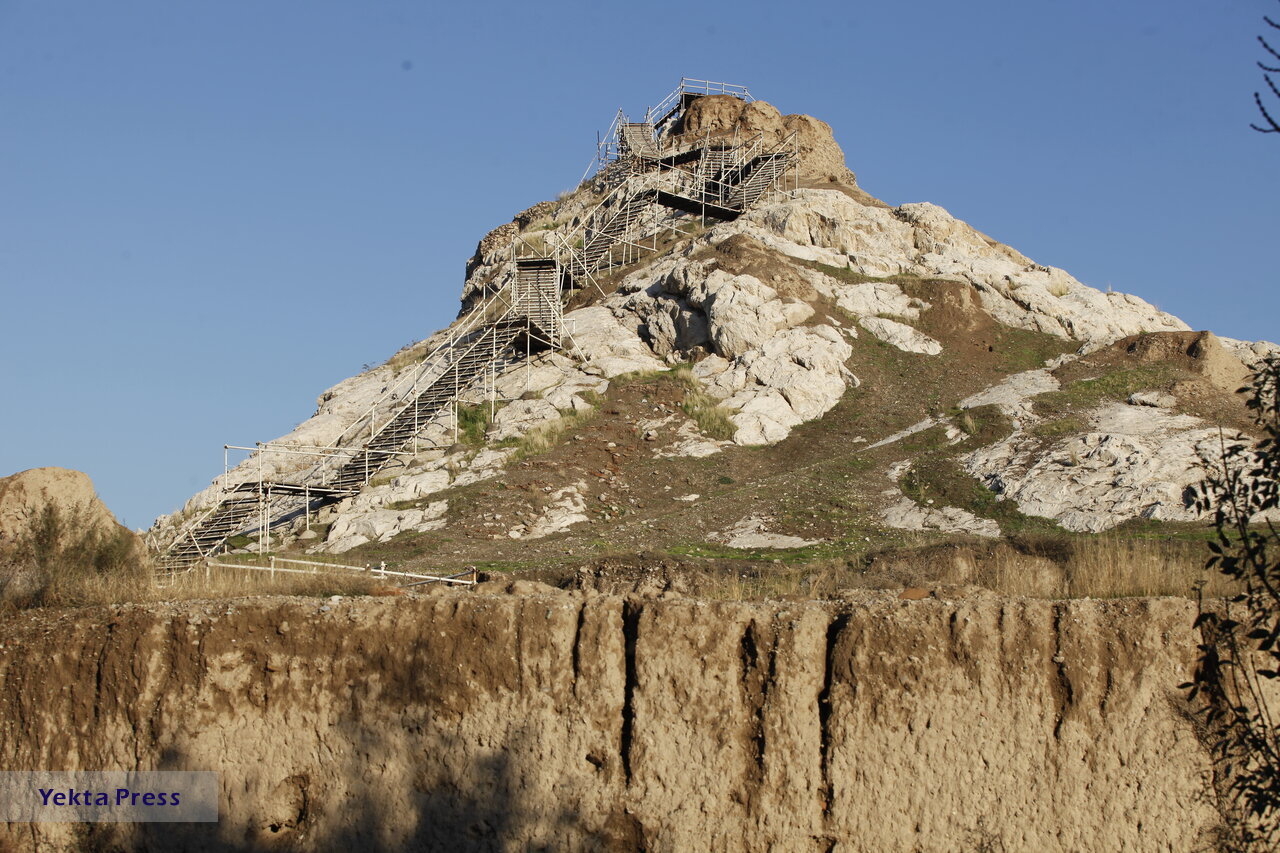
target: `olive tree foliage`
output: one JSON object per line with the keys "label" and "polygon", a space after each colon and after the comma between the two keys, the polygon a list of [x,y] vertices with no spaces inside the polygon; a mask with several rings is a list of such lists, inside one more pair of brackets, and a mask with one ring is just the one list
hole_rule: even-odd
{"label": "olive tree foliage", "polygon": [[[1265,51],[1270,55],[1271,59],[1267,62],[1259,61],[1258,65],[1262,69],[1265,82],[1271,93],[1276,99],[1280,101],[1280,88],[1270,75],[1280,73],[1280,52],[1270,44],[1265,36],[1259,35],[1258,40]],[[1260,92],[1255,91],[1254,95],[1256,105],[1261,115],[1263,124],[1250,124],[1254,129],[1266,133],[1280,133],[1280,124],[1268,109]],[[1280,31],[1280,24],[1265,15],[1263,20],[1271,29]]]}
{"label": "olive tree foliage", "polygon": [[1213,515],[1216,533],[1205,568],[1225,576],[1233,592],[1222,599],[1201,598],[1196,625],[1201,633],[1200,654],[1192,681],[1186,684],[1191,699],[1197,702],[1215,763],[1217,787],[1227,820],[1225,846],[1239,850],[1274,849],[1280,844],[1280,721],[1279,711],[1280,680],[1280,530],[1270,517],[1280,504],[1280,356],[1270,356],[1254,374],[1247,404],[1261,433],[1257,442],[1223,442],[1220,464],[1199,486],[1197,508]]}

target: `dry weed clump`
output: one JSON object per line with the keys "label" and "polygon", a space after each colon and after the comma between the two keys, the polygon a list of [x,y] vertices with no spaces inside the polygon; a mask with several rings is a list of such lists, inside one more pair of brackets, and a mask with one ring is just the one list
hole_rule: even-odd
{"label": "dry weed clump", "polygon": [[713,439],[725,441],[732,440],[738,428],[731,421],[729,411],[719,405],[719,401],[704,391],[700,382],[695,379],[689,365],[682,365],[672,370],[672,376],[684,386],[685,392],[681,409],[695,422],[702,433]]}
{"label": "dry weed clump", "polygon": [[0,600],[12,606],[27,607],[89,604],[105,600],[126,600],[145,593],[152,574],[150,563],[138,537],[119,525],[106,525],[85,506],[62,509],[50,504],[44,507],[24,535],[9,548],[0,571]]}
{"label": "dry weed clump", "polygon": [[596,416],[598,410],[592,409],[565,414],[558,419],[542,425],[532,430],[523,436],[516,442],[515,451],[510,461],[512,463],[547,452],[559,444],[566,432],[579,428]]}

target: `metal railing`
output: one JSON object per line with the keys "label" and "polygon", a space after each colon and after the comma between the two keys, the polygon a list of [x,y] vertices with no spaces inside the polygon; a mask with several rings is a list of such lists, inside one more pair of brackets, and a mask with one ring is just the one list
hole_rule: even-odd
{"label": "metal railing", "polygon": [[[324,571],[336,570],[336,575],[352,572],[385,579],[389,577],[411,579],[415,583],[405,584],[414,586],[428,583],[443,583],[457,585],[473,585],[477,583],[478,572],[474,567],[452,575],[439,575],[409,572],[386,569],[385,561],[376,567],[371,565],[357,566],[268,556],[266,565],[242,562],[205,561],[206,575],[209,568],[219,568],[268,572],[273,578],[276,573],[317,575]],[[310,567],[306,569],[287,568],[280,564],[300,565]]]}
{"label": "metal railing", "polygon": [[678,107],[685,93],[694,93],[702,95],[727,94],[748,102],[755,100],[745,86],[721,82],[682,77],[678,86],[657,105],[648,109],[646,113],[646,121],[655,123],[664,118],[674,109]]}

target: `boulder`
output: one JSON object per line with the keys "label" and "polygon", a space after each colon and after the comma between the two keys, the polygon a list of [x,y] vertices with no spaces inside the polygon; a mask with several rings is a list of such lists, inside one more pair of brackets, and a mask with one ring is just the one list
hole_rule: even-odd
{"label": "boulder", "polygon": [[906,352],[933,355],[942,353],[942,345],[932,338],[903,323],[879,317],[864,317],[859,321],[864,329],[878,339]]}
{"label": "boulder", "polygon": [[961,508],[948,506],[934,507],[921,505],[894,490],[884,493],[892,501],[881,512],[882,521],[891,527],[910,530],[933,530],[952,533],[960,533],[991,538],[1000,538],[1001,530],[994,520],[979,518],[970,512]]}

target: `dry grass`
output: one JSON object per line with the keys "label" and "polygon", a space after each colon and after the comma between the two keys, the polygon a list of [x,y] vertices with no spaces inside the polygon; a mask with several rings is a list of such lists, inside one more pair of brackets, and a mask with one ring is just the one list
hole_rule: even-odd
{"label": "dry grass", "polygon": [[711,438],[725,441],[732,440],[738,428],[730,421],[730,412],[719,405],[719,401],[705,392],[701,384],[693,375],[690,365],[681,365],[671,372],[672,377],[682,384],[685,390],[684,400],[680,408],[695,422],[702,433]]}
{"label": "dry grass", "polygon": [[730,573],[699,584],[696,594],[700,597],[712,600],[746,601],[768,599],[801,600],[831,598],[838,590],[849,587],[848,572],[804,567],[782,567],[770,570]]}
{"label": "dry grass", "polygon": [[0,566],[0,602],[19,607],[70,605],[93,603],[102,598],[138,594],[145,590],[151,571],[149,560],[139,540],[123,527],[105,522],[85,506],[60,509],[47,504],[21,537],[6,550],[5,560]]}
{"label": "dry grass", "polygon": [[868,586],[928,586],[932,584],[973,584],[1002,594],[1043,598],[1110,598],[1144,596],[1194,596],[1197,583],[1205,582],[1207,595],[1219,595],[1229,591],[1221,577],[1203,570],[1208,551],[1203,542],[1160,539],[1129,538],[1113,533],[1095,537],[1041,536],[1008,543],[932,546],[876,554],[870,561],[862,583]]}
{"label": "dry grass", "polygon": [[1192,596],[1198,582],[1206,581],[1205,593],[1219,596],[1229,591],[1224,578],[1216,573],[1207,573],[1203,567],[1208,555],[1207,547],[1201,542],[1146,540],[1105,536],[1078,541],[1066,568],[1065,595],[1072,598],[1089,597],[1102,598],[1157,595]]}
{"label": "dry grass", "polygon": [[373,575],[366,576],[343,570],[311,573],[272,573],[258,570],[216,567],[198,569],[153,581],[145,597],[127,599],[133,601],[142,601],[233,598],[243,596],[277,594],[325,597],[333,595],[357,596],[389,591],[392,584]]}
{"label": "dry grass", "polygon": [[515,452],[509,460],[509,464],[547,452],[561,443],[566,432],[579,428],[596,416],[597,410],[593,408],[584,411],[568,413],[556,420],[535,428],[520,438],[515,445]]}
{"label": "dry grass", "polygon": [[[158,574],[137,539],[124,528],[107,528],[94,522],[81,510],[63,511],[47,507],[25,537],[17,543],[0,563],[0,608],[72,607],[201,598],[225,598],[263,594],[317,595],[365,595],[387,590],[393,582],[347,570],[325,570],[318,564],[316,572],[272,572],[219,567],[201,568],[171,577]],[[224,557],[225,560],[248,562],[253,558]]]}

